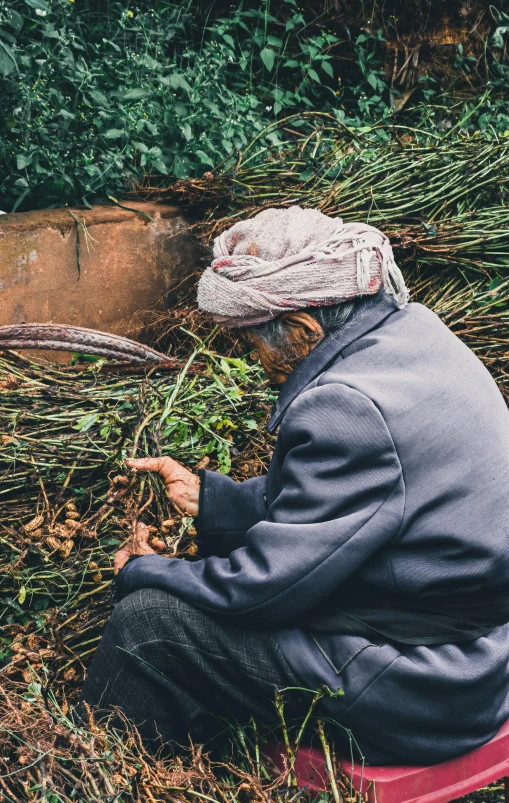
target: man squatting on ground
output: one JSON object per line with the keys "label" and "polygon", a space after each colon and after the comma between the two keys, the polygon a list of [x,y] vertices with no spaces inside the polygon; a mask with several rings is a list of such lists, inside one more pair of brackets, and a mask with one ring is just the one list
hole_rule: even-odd
{"label": "man squatting on ground", "polygon": [[[321,699],[320,714],[351,730],[369,763],[435,763],[487,743],[509,716],[509,413],[492,377],[473,353],[427,307],[411,302],[387,238],[374,227],[330,218],[315,210],[269,209],[226,230],[214,243],[214,260],[199,280],[198,303],[221,325],[240,328],[248,344],[258,352],[267,377],[281,388],[268,428],[279,435],[267,475],[238,483],[219,473],[204,471],[198,477],[168,457],[130,460],[131,467],[160,473],[171,500],[197,520],[201,559],[194,562],[166,558],[149,547],[147,528],[139,524],[134,546],[116,553],[116,604],[84,684],[83,701],[102,709],[118,706],[151,738],[186,744],[188,733],[202,741],[221,730],[216,715],[275,724],[274,689],[291,687],[343,689],[345,695]],[[312,695],[288,695],[291,716],[305,716]]]}

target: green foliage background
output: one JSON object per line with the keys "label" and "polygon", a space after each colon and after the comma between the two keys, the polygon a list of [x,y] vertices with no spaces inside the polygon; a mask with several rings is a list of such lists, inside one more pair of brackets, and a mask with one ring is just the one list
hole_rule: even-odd
{"label": "green foliage background", "polygon": [[[204,5],[188,0],[131,3],[127,1],[98,4],[93,0],[0,0],[0,210],[11,211],[69,203],[86,205],[122,194],[146,174],[164,183],[236,164],[239,154],[255,136],[260,138],[259,161],[281,144],[283,133],[265,127],[291,114],[315,110],[333,113],[338,121],[358,129],[394,119],[395,89],[390,89],[383,66],[383,32],[368,26],[354,33],[346,24],[329,29],[326,15],[298,7],[296,0],[251,0],[218,11],[217,2]],[[493,36],[487,44],[484,84],[476,101],[454,97],[454,86],[475,69],[475,59],[458,49],[450,88],[445,97],[433,76],[423,75],[411,109],[402,115],[410,124],[443,131],[450,115],[460,116],[473,107],[468,126],[493,130],[494,137],[509,129],[509,105],[503,95],[509,72],[500,56],[509,24],[507,15],[493,8]],[[361,2],[359,16],[366,14]]]}
{"label": "green foliage background", "polygon": [[[286,0],[287,13],[284,25],[271,15],[265,2],[253,9],[232,9],[229,18],[210,19],[211,8],[198,15],[191,2],[160,3],[151,8],[111,2],[98,11],[82,0],[30,0],[11,3],[0,1],[4,32],[10,33],[9,52],[3,54],[3,76],[0,104],[0,161],[4,167],[0,185],[0,200],[7,212],[21,199],[32,206],[77,202],[86,203],[120,192],[146,172],[180,178],[203,173],[243,148],[275,115],[287,110],[337,107],[337,97],[333,89],[333,71],[328,50],[338,38],[326,30],[311,34],[294,0]],[[279,135],[271,135],[268,143],[276,144]]]}

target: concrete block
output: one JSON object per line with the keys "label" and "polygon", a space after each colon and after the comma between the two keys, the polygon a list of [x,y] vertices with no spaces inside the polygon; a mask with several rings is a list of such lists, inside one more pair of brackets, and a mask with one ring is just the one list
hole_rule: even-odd
{"label": "concrete block", "polygon": [[129,201],[128,205],[152,217],[153,221],[137,213],[124,210],[114,206],[96,206],[92,209],[71,209],[79,222],[79,248],[80,274],[77,263],[77,225],[67,208],[8,214],[0,216],[0,324],[39,323],[59,323],[76,325],[129,336],[132,316],[145,310],[165,307],[164,296],[183,279],[197,268],[203,251],[196,240],[185,231],[188,224],[181,211],[173,206]]}

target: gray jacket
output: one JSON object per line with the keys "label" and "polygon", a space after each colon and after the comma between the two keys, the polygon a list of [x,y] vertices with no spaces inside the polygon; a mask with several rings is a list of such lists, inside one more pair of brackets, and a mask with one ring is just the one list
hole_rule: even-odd
{"label": "gray jacket", "polygon": [[148,586],[165,589],[214,614],[236,618],[251,626],[275,629],[284,655],[304,686],[342,688],[344,696],[323,701],[323,713],[352,731],[366,758],[373,763],[434,763],[466,752],[488,741],[509,717],[509,624],[498,625],[483,637],[461,643],[417,646],[337,632],[317,632],[301,625],[346,590],[358,598],[432,598],[437,594],[480,599],[509,587],[509,412],[492,377],[471,351],[430,311],[417,303],[399,311],[384,294],[362,302],[339,335],[329,335],[302,361],[283,385],[268,429],[280,427],[275,451],[267,476],[238,483],[218,473],[204,472],[197,529],[209,555],[195,563],[146,555],[126,565],[120,576],[120,595]]}

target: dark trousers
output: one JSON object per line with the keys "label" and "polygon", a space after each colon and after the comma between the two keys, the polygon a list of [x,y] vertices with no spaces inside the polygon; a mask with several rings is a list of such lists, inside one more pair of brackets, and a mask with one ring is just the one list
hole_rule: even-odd
{"label": "dark trousers", "polygon": [[[90,667],[81,698],[95,709],[109,710],[118,706],[137,726],[145,739],[155,742],[186,744],[189,732],[196,741],[205,741],[222,730],[219,718],[232,718],[247,723],[252,715],[259,724],[277,725],[279,720],[274,703],[276,690],[300,685],[287,663],[273,633],[245,629],[229,620],[214,617],[165,592],[153,589],[135,591],[116,605]],[[289,721],[303,718],[309,706],[311,695],[291,692],[285,711]]]}

